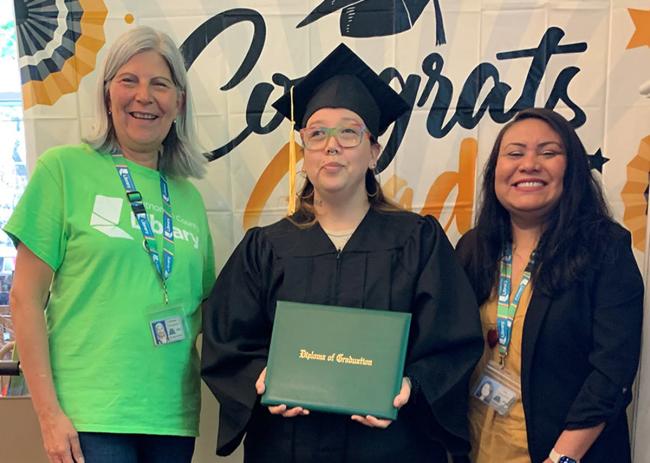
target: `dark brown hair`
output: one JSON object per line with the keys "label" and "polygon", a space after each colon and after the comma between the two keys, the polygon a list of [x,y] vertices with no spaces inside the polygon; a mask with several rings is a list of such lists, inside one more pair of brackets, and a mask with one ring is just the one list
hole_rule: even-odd
{"label": "dark brown hair", "polygon": [[560,137],[566,155],[566,167],[563,180],[563,190],[557,204],[549,214],[543,234],[538,245],[537,262],[532,278],[536,289],[548,294],[558,291],[584,276],[586,268],[599,256],[599,241],[607,238],[602,235],[610,228],[603,225],[611,222],[610,215],[601,187],[591,173],[585,148],[574,129],[566,119],[555,111],[543,108],[531,108],[520,112],[500,130],[484,170],[481,193],[481,203],[475,226],[476,252],[465,265],[475,290],[479,304],[488,299],[498,279],[498,262],[505,245],[512,241],[510,215],[497,199],[495,191],[495,171],[503,136],[514,124],[527,119],[538,119],[548,124]]}

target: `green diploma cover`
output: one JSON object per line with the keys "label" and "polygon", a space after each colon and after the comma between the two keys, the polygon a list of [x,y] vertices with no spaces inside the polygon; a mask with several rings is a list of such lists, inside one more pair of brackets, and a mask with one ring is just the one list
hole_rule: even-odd
{"label": "green diploma cover", "polygon": [[278,301],[277,306],[267,367],[266,390],[261,400],[262,405],[285,404],[289,407],[299,406],[312,410],[345,414],[373,415],[379,418],[395,419],[398,413],[392,404],[401,387],[411,315],[406,313]]}

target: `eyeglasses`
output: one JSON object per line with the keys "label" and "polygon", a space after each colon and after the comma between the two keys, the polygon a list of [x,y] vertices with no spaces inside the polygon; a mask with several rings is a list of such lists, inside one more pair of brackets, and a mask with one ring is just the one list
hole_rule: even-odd
{"label": "eyeglasses", "polygon": [[310,150],[318,150],[326,148],[328,142],[330,137],[334,136],[341,147],[346,148],[352,148],[360,145],[364,134],[368,132],[366,127],[354,125],[330,128],[324,127],[310,127],[301,129],[300,132],[304,147]]}

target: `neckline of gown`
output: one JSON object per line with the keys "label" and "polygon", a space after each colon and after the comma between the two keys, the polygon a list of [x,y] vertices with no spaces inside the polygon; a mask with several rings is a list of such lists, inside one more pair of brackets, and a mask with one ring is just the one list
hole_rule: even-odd
{"label": "neckline of gown", "polygon": [[[403,212],[381,212],[370,208],[357,227],[340,253],[344,254],[358,252],[395,249],[403,246],[417,224],[414,220],[401,220],[410,214]],[[279,238],[290,251],[293,256],[300,257],[306,257],[330,254],[335,255],[339,252],[318,222],[313,226],[306,229],[298,227],[285,218],[282,222],[288,224],[288,233],[282,233]],[[398,220],[385,220],[392,215],[401,216]]]}

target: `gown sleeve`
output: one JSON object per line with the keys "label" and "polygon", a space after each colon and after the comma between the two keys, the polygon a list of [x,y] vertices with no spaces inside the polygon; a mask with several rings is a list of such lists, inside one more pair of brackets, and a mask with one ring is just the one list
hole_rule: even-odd
{"label": "gown sleeve", "polygon": [[415,383],[414,393],[405,411],[413,416],[419,427],[433,439],[441,442],[452,455],[463,455],[469,451],[469,436],[467,424],[467,413],[470,376],[483,351],[483,341],[478,307],[472,289],[462,268],[456,258],[452,247],[439,224],[431,217],[425,217],[423,224],[406,246],[405,262],[417,262],[415,288],[412,316],[410,345],[405,372]]}
{"label": "gown sleeve", "polygon": [[268,315],[268,289],[272,271],[272,250],[261,229],[250,229],[229,259],[218,277],[208,298],[203,305],[202,377],[220,403],[217,454],[223,456],[233,453],[241,441],[258,399],[255,388],[255,383],[266,364],[273,322]]}

